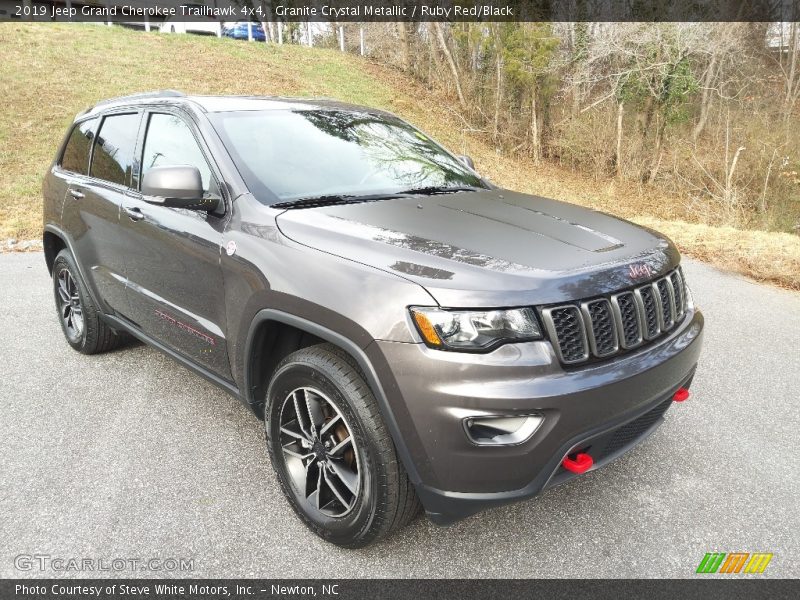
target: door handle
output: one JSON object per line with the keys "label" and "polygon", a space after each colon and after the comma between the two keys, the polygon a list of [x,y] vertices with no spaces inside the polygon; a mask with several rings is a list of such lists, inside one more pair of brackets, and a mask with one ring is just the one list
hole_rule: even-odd
{"label": "door handle", "polygon": [[139,208],[133,207],[123,207],[126,213],[132,221],[138,221],[142,220],[146,217]]}
{"label": "door handle", "polygon": [[69,188],[69,193],[73,198],[77,199],[81,199],[85,197],[85,194],[78,190],[73,188]]}

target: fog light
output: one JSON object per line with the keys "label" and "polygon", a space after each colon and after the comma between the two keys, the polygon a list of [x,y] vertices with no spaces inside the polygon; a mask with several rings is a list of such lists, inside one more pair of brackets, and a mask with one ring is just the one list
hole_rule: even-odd
{"label": "fog light", "polygon": [[505,416],[483,416],[469,417],[464,420],[464,424],[467,435],[474,444],[484,446],[503,446],[520,444],[530,439],[544,420],[543,416],[533,415],[511,417]]}

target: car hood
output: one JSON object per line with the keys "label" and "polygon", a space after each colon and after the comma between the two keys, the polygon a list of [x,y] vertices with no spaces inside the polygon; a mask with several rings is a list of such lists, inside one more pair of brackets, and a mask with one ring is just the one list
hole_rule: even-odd
{"label": "car hood", "polygon": [[553,303],[607,293],[629,287],[674,268],[680,257],[670,240],[653,231],[600,212],[559,201],[503,190],[490,190],[430,196],[418,196],[380,201],[287,210],[276,219],[282,233],[298,243],[394,273],[424,286],[440,305],[452,307],[506,306]]}

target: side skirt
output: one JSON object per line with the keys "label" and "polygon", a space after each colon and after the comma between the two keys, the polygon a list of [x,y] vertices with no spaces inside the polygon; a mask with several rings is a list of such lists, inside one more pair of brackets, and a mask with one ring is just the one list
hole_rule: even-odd
{"label": "side skirt", "polygon": [[141,331],[133,324],[121,318],[111,315],[103,315],[104,320],[113,328],[127,332],[144,343],[155,348],[190,370],[237,398],[252,411],[252,407],[243,397],[238,387],[231,382],[216,375],[187,358],[162,344]]}

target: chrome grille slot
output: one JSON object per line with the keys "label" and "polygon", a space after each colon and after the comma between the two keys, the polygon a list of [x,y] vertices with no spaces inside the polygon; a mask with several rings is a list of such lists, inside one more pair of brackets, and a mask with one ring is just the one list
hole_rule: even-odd
{"label": "chrome grille slot", "polygon": [[647,286],[638,289],[634,292],[640,305],[644,318],[644,339],[649,340],[654,339],[661,332],[661,326],[660,313],[657,306],[655,292],[651,286]]}
{"label": "chrome grille slot", "polygon": [[661,311],[661,316],[662,330],[667,331],[672,328],[675,322],[675,310],[674,295],[671,284],[668,278],[664,278],[655,282],[654,286],[658,294],[659,300],[659,307]]}
{"label": "chrome grille slot", "polygon": [[669,277],[673,287],[676,311],[676,321],[680,321],[684,317],[686,309],[686,293],[682,275],[680,270],[675,270]]}
{"label": "chrome grille slot", "polygon": [[607,299],[599,299],[582,303],[581,307],[587,326],[587,336],[592,354],[597,357],[604,357],[616,353],[619,348],[616,327],[610,303]]}
{"label": "chrome grille slot", "polygon": [[642,319],[640,311],[633,292],[625,292],[611,297],[611,303],[613,307],[619,333],[620,343],[623,348],[628,349],[636,347],[643,341],[642,332]]}
{"label": "chrome grille slot", "polygon": [[568,365],[583,363],[591,359],[607,358],[623,351],[636,348],[659,337],[673,329],[686,315],[688,308],[687,288],[681,270],[677,269],[650,283],[605,297],[593,298],[562,305],[541,308],[542,320],[559,360]]}
{"label": "chrome grille slot", "polygon": [[588,359],[588,346],[585,328],[581,314],[577,306],[569,305],[545,309],[543,312],[544,322],[560,360],[566,364],[581,362]]}

